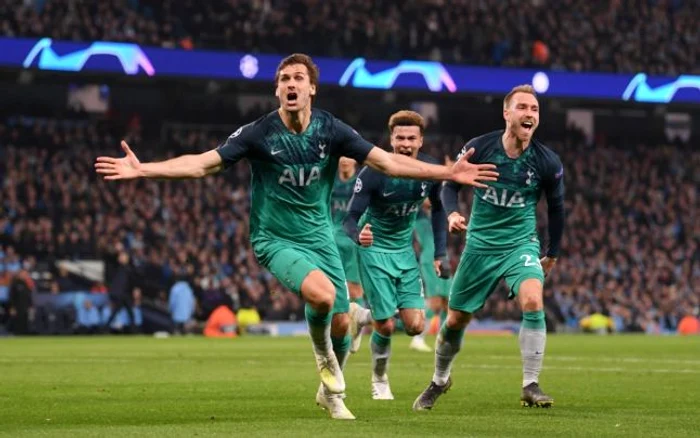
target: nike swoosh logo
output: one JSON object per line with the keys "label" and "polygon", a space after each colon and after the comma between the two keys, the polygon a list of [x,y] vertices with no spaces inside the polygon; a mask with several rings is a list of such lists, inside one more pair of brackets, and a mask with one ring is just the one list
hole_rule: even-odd
{"label": "nike swoosh logo", "polygon": [[270,152],[273,156],[278,154],[284,151],[282,150],[273,150]]}
{"label": "nike swoosh logo", "polygon": [[397,192],[393,191],[388,193],[384,192],[383,195],[385,197],[386,197],[390,196],[395,193]]}

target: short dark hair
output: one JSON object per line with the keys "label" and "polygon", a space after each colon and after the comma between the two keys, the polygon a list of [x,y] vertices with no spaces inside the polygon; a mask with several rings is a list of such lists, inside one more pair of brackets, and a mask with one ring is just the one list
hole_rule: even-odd
{"label": "short dark hair", "polygon": [[418,113],[413,111],[406,110],[402,110],[395,113],[390,117],[388,124],[389,134],[393,134],[394,127],[399,126],[415,126],[419,127],[421,135],[423,135],[425,128],[425,121],[423,117]]}
{"label": "short dark hair", "polygon": [[278,66],[275,76],[275,86],[278,83],[281,70],[288,66],[298,64],[306,66],[308,71],[311,85],[318,86],[319,74],[319,69],[310,56],[300,53],[295,53],[288,56],[283,59]]}
{"label": "short dark hair", "polygon": [[510,105],[510,101],[513,95],[517,93],[523,93],[530,94],[537,98],[537,95],[533,86],[528,84],[523,84],[525,85],[520,85],[513,87],[511,91],[505,96],[503,103],[505,109]]}

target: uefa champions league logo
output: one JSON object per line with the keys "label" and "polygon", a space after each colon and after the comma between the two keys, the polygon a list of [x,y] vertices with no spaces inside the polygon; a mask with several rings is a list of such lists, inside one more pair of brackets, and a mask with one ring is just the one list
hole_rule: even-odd
{"label": "uefa champions league logo", "polygon": [[623,100],[631,100],[639,102],[664,103],[672,102],[677,92],[682,89],[695,89],[700,91],[700,76],[696,75],[680,75],[673,80],[659,85],[656,80],[651,82],[655,85],[650,84],[647,74],[643,73],[638,73],[631,79],[622,95]]}
{"label": "uefa champions league logo", "polygon": [[349,85],[360,88],[392,89],[400,76],[405,75],[420,75],[428,89],[433,92],[448,91],[452,93],[457,92],[457,86],[447,69],[440,62],[426,61],[416,61],[404,60],[392,67],[377,71],[368,69],[367,62],[364,58],[355,58],[348,66],[339,80],[339,86],[345,86]]}
{"label": "uefa champions league logo", "polygon": [[93,42],[85,48],[59,54],[52,47],[54,41],[50,38],[41,38],[33,47],[23,61],[23,68],[29,68],[38,57],[37,67],[43,70],[66,71],[77,72],[82,71],[86,63],[94,56],[112,56],[118,60],[125,74],[130,75],[137,75],[141,70],[149,76],[155,75],[155,69],[152,64],[139,45],[130,43],[108,42]]}
{"label": "uefa champions league logo", "polygon": [[353,191],[355,192],[353,193],[358,193],[362,190],[363,184],[362,185],[362,180],[358,177],[356,180]]}

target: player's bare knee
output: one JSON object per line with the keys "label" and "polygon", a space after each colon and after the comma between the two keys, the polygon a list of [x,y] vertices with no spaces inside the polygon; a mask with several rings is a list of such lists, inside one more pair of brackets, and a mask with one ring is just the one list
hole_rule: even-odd
{"label": "player's bare knee", "polygon": [[327,313],[331,311],[333,307],[335,299],[335,290],[320,290],[315,293],[311,294],[312,298],[308,300],[310,305],[316,310],[322,313]]}
{"label": "player's bare knee", "polygon": [[522,311],[538,311],[543,309],[542,284],[539,279],[527,279],[520,284],[518,295]]}
{"label": "player's bare knee", "polygon": [[342,337],[348,334],[349,332],[350,319],[348,313],[337,313],[333,315],[331,330],[331,335],[335,337]]}
{"label": "player's bare knee", "polygon": [[387,319],[385,320],[375,321],[374,325],[374,329],[381,335],[386,337],[390,337],[394,330],[394,319]]}
{"label": "player's bare knee", "polygon": [[304,280],[301,287],[303,297],[309,304],[315,310],[322,313],[327,313],[331,311],[333,307],[335,299],[335,288],[331,281],[321,271],[312,271]]}
{"label": "player's bare knee", "polygon": [[519,292],[519,299],[522,311],[525,312],[538,311],[543,309],[543,305],[542,292],[537,290],[528,290]]}
{"label": "player's bare knee", "polygon": [[543,309],[542,300],[535,297],[528,297],[528,298],[521,300],[522,312],[528,312],[539,311]]}
{"label": "player's bare knee", "polygon": [[404,324],[406,333],[407,335],[412,336],[418,335],[422,333],[424,329],[424,318],[418,318]]}
{"label": "player's bare knee", "polygon": [[473,315],[470,313],[450,309],[448,313],[447,319],[445,323],[447,327],[451,330],[460,330],[465,328],[469,323]]}

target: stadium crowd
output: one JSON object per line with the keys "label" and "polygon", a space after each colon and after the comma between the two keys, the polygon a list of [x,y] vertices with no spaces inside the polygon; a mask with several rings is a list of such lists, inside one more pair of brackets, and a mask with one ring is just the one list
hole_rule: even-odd
{"label": "stadium crowd", "polygon": [[[34,293],[60,293],[81,288],[99,294],[108,292],[113,306],[143,300],[166,309],[171,286],[184,280],[197,295],[197,318],[204,319],[222,303],[233,309],[253,309],[265,320],[301,320],[304,311],[300,300],[257,264],[248,240],[249,174],[245,161],[224,175],[189,181],[140,181],[112,184],[97,178],[93,168],[94,157],[118,145],[118,138],[92,123],[18,118],[0,126],[0,244],[0,286],[16,285],[18,279],[26,279],[22,287]],[[549,320],[574,327],[587,315],[599,312],[610,318],[616,331],[674,332],[682,316],[697,313],[700,302],[697,292],[700,278],[700,230],[698,197],[700,153],[687,145],[614,145],[601,141],[590,147],[574,131],[562,142],[549,143],[560,155],[565,166],[567,190],[567,220],[562,256],[545,289]],[[140,138],[137,131],[131,133],[132,146],[144,160],[212,148],[224,137],[203,131],[174,131],[161,146]],[[97,259],[107,261],[107,284],[89,283],[59,271],[43,290],[26,275],[44,260],[53,269],[53,260]],[[516,303],[504,301],[505,290],[499,291],[479,314],[479,318],[520,319]],[[427,150],[437,157],[454,154],[461,145],[456,140],[432,139]],[[464,236],[450,238],[450,258],[456,266]],[[546,207],[541,203],[539,229],[546,232]],[[470,190],[461,191],[463,210],[468,213]],[[119,281],[119,267],[127,269],[132,282]]]}
{"label": "stadium crowd", "polygon": [[81,41],[103,40],[126,41],[172,48],[208,48],[275,53],[302,51],[315,55],[391,59],[408,58],[472,64],[514,66],[543,66],[574,71],[586,70],[664,74],[698,73],[700,69],[700,28],[697,24],[700,5],[696,0],[608,0],[599,3],[582,0],[478,0],[410,0],[399,3],[391,0],[261,0],[253,1],[231,0],[198,1],[190,0],[114,0],[99,2],[84,0],[24,0],[22,7],[12,0],[0,0],[0,27],[4,36],[43,37]]}

